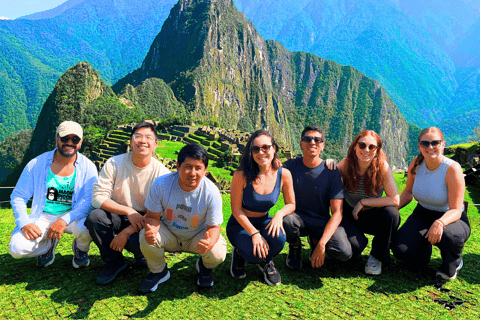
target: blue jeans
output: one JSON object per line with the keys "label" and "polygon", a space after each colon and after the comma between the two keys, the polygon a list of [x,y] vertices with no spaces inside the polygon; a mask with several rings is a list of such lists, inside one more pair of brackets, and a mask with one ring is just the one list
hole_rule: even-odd
{"label": "blue jeans", "polygon": [[[264,261],[253,254],[253,245],[251,237],[248,233],[237,221],[232,214],[227,224],[226,230],[227,236],[232,245],[237,248],[240,256],[246,261],[250,263],[259,263]],[[284,247],[286,240],[285,234],[281,231],[279,237],[273,237],[268,234],[268,230],[265,228],[272,219],[267,213],[265,216],[257,218],[249,218],[249,220],[256,229],[258,229],[263,238],[266,240],[269,246],[269,251],[266,259],[264,260],[267,262],[272,260]]]}

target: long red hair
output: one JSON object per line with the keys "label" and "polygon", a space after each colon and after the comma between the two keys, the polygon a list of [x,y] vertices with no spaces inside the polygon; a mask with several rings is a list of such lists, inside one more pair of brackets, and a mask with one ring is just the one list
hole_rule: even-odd
{"label": "long red hair", "polygon": [[357,135],[350,146],[347,154],[345,168],[342,173],[342,177],[345,189],[348,191],[352,192],[358,189],[360,182],[360,170],[356,153],[355,148],[360,138],[370,135],[375,138],[378,148],[374,157],[374,158],[364,174],[363,179],[365,193],[369,196],[372,196],[378,194],[384,184],[383,173],[385,169],[385,164],[388,160],[382,148],[383,143],[377,133],[371,130],[364,130]]}

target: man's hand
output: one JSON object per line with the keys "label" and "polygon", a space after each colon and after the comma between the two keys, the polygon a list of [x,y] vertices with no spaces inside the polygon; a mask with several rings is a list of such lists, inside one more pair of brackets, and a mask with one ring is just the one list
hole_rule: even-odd
{"label": "man's hand", "polygon": [[133,211],[129,213],[128,212],[127,217],[128,219],[131,224],[131,226],[132,224],[137,232],[138,232],[144,228],[145,227],[145,223],[144,218],[141,214],[135,211]]}
{"label": "man's hand", "polygon": [[112,241],[110,245],[110,248],[113,250],[121,252],[123,251],[124,247],[128,240],[128,237],[126,233],[122,231],[117,235],[115,237]]}
{"label": "man's hand", "polygon": [[145,228],[145,232],[144,236],[146,241],[149,245],[155,245],[156,243],[156,238],[160,228],[160,221],[150,217],[148,217],[144,220],[146,221]]}
{"label": "man's hand", "polygon": [[204,254],[206,253],[213,248],[214,244],[210,242],[212,242],[209,231],[207,230],[205,233],[205,238],[200,240],[198,243],[197,248],[198,253],[200,254]]}
{"label": "man's hand", "polygon": [[50,226],[45,229],[48,230],[47,235],[47,239],[55,239],[59,240],[61,237],[64,231],[67,226],[67,224],[64,220],[60,219],[57,220]]}
{"label": "man's hand", "polygon": [[316,247],[312,255],[311,260],[311,264],[313,268],[318,268],[322,266],[323,266],[325,257],[325,245],[323,245],[319,242]]}
{"label": "man's hand", "polygon": [[41,230],[36,224],[32,223],[25,225],[21,230],[27,240],[34,240],[41,236],[42,236],[42,234]]}

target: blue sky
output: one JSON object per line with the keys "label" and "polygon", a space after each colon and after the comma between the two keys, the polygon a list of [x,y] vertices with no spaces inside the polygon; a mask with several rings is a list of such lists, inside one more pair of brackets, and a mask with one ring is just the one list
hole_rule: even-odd
{"label": "blue sky", "polygon": [[4,17],[8,18],[13,19],[26,15],[51,9],[67,1],[65,0],[0,0],[0,17]]}

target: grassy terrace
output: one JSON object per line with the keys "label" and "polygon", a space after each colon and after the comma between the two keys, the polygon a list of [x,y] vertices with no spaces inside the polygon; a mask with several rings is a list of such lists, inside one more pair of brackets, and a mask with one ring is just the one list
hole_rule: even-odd
{"label": "grassy terrace", "polygon": [[[287,247],[275,260],[278,269],[282,276],[282,285],[273,288],[265,284],[256,266],[247,265],[247,278],[235,281],[229,274],[231,245],[229,246],[227,260],[215,270],[215,286],[209,290],[198,290],[195,284],[197,274],[194,268],[197,256],[186,253],[167,253],[167,260],[172,277],[154,293],[147,296],[137,294],[137,288],[147,274],[147,270],[131,269],[108,286],[100,287],[95,284],[95,278],[103,267],[98,250],[93,243],[90,252],[91,264],[88,268],[77,270],[72,267],[71,235],[64,235],[58,247],[55,263],[44,270],[35,267],[35,259],[14,260],[8,253],[8,245],[14,222],[11,208],[0,210],[0,264],[0,319],[52,319],[69,317],[74,318],[122,319],[135,318],[188,319],[236,319],[240,318],[257,319],[285,318],[290,319],[306,318],[415,319],[478,319],[480,312],[480,219],[476,206],[470,205],[469,212],[472,234],[464,249],[464,267],[456,280],[445,286],[452,291],[443,294],[432,287],[436,269],[441,262],[439,252],[435,247],[432,260],[427,269],[419,274],[406,271],[402,263],[395,260],[380,276],[367,276],[362,272],[370,247],[364,251],[363,261],[359,264],[340,263],[328,258],[324,267],[316,271],[308,266],[309,245],[305,243],[302,255],[305,267],[298,272],[289,271],[285,265]],[[466,303],[450,311],[436,303],[432,299],[451,300],[450,295],[463,299]],[[480,203],[480,190],[476,188],[467,188],[467,200],[471,203]],[[231,213],[229,195],[223,195],[224,228]],[[401,211],[403,222],[411,212],[414,205],[410,205]],[[401,192],[405,184],[405,179],[398,174],[396,178]],[[128,262],[133,264],[133,255],[127,254]]]}

